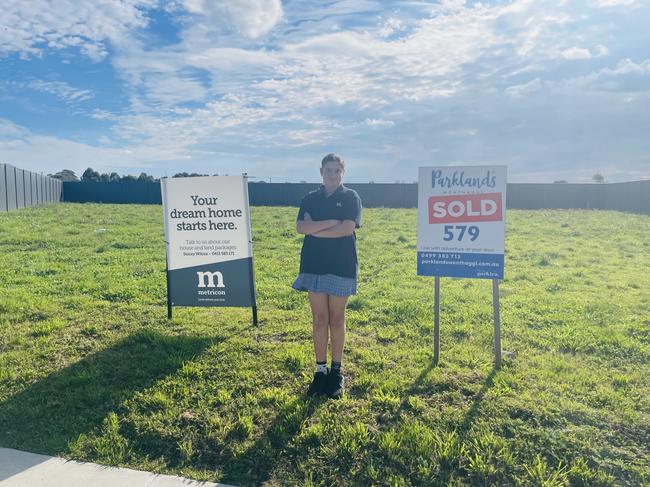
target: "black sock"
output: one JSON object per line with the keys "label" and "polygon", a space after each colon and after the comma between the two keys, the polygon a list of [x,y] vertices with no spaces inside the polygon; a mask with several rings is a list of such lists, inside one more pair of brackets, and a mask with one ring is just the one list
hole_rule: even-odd
{"label": "black sock", "polygon": [[317,361],[316,362],[316,372],[327,373],[326,361],[321,362]]}
{"label": "black sock", "polygon": [[340,373],[341,371],[341,362],[332,361],[331,364],[331,371],[333,372]]}

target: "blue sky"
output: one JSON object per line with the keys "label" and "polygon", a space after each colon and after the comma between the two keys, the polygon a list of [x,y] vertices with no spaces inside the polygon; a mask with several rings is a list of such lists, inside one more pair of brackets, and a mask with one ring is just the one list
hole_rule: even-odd
{"label": "blue sky", "polygon": [[318,181],[319,160],[328,152],[339,152],[347,161],[346,180],[353,182],[416,181],[418,166],[457,164],[507,164],[511,182],[588,181],[598,171],[609,181],[650,179],[650,3],[642,0],[524,0],[492,2],[332,0],[325,2],[302,0],[125,0],[101,3],[81,0],[4,0],[0,16],[0,161],[45,174],[69,168],[80,174],[88,165],[101,172],[165,175],[183,171],[218,174],[249,174],[268,181]]}

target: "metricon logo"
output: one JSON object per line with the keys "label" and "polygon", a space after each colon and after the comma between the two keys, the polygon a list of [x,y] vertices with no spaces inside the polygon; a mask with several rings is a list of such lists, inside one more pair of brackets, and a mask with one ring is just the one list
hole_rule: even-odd
{"label": "metricon logo", "polygon": [[[214,287],[223,288],[225,287],[223,280],[223,276],[221,272],[216,271],[214,272],[197,272],[198,280],[198,287],[203,288],[207,287],[212,288]],[[217,281],[215,286],[215,276]],[[207,285],[205,284],[207,279]]]}

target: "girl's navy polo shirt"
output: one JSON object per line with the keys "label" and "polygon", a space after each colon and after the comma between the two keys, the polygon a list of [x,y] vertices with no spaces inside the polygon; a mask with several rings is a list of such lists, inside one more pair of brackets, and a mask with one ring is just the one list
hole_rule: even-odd
{"label": "girl's navy polo shirt", "polygon": [[[343,277],[357,278],[356,234],[348,236],[336,238],[319,238],[309,234],[304,237],[301,254],[300,273],[321,274],[331,274]],[[323,184],[319,189],[310,192],[303,198],[298,215],[298,220],[303,220],[308,212],[314,222],[331,219],[342,220],[353,220],[356,224],[356,228],[360,228],[362,207],[360,198],[356,192],[342,185],[327,197]]]}

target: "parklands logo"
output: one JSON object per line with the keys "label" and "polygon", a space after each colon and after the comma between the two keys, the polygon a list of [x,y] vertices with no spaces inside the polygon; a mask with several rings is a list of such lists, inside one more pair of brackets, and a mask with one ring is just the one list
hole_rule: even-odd
{"label": "parklands logo", "polygon": [[[217,271],[213,272],[197,272],[198,284],[197,288],[225,288],[225,286],[222,273]],[[226,294],[225,290],[213,289],[207,289],[203,290],[199,290],[198,295],[220,295],[222,296]]]}

